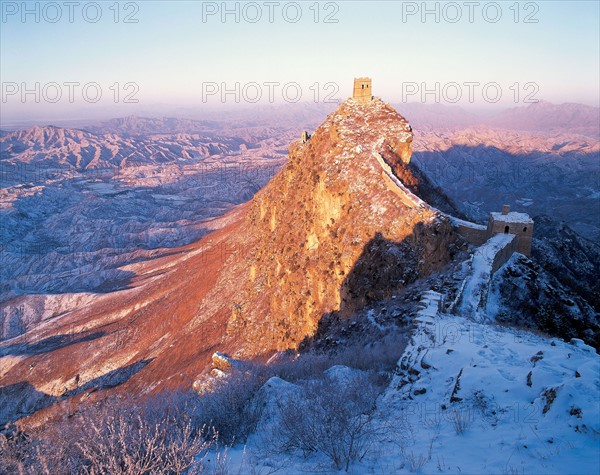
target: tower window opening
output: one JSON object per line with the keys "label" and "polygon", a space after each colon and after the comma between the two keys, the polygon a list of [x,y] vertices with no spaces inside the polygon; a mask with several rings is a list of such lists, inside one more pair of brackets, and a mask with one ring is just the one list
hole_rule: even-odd
{"label": "tower window opening", "polygon": [[527,227],[524,227],[523,230],[523,232],[526,232],[527,231]]}
{"label": "tower window opening", "polygon": [[507,226],[509,225],[505,226],[504,231],[505,234],[508,234],[509,232],[509,226]]}

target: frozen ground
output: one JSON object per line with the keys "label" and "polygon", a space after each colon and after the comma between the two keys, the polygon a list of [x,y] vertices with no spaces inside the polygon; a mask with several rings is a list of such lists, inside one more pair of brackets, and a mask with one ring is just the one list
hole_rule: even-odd
{"label": "frozen ground", "polygon": [[[599,455],[600,425],[598,396],[600,388],[600,359],[593,349],[577,340],[568,343],[506,328],[477,323],[461,317],[444,314],[433,317],[426,307],[425,312],[433,320],[419,325],[399,364],[399,368],[389,387],[378,399],[375,421],[379,428],[376,444],[362,460],[351,465],[349,472],[354,474],[413,473],[502,474],[546,474],[563,473],[594,474],[600,471]],[[250,437],[247,444],[234,446],[227,454],[227,462],[233,473],[252,469],[260,473],[337,473],[328,460],[319,453],[305,457],[300,453],[274,454],[265,449],[264,442],[270,439],[278,416],[273,401],[288,398],[301,389],[296,385],[273,377],[261,391],[269,409],[265,411],[257,432]],[[340,385],[345,383],[343,376],[358,371],[335,366],[332,370]]]}

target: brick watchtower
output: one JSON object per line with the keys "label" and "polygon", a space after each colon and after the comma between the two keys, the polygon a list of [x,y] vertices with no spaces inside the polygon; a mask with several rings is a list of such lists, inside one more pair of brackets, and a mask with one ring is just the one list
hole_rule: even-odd
{"label": "brick watchtower", "polygon": [[510,205],[503,205],[501,212],[491,212],[488,222],[487,234],[491,237],[496,234],[502,233],[507,234],[515,234],[517,237],[517,244],[516,251],[528,257],[531,257],[531,250],[534,222],[528,214],[510,211]]}
{"label": "brick watchtower", "polygon": [[353,99],[359,102],[368,102],[372,100],[372,94],[371,79],[369,78],[364,77],[360,78],[355,78],[354,81]]}

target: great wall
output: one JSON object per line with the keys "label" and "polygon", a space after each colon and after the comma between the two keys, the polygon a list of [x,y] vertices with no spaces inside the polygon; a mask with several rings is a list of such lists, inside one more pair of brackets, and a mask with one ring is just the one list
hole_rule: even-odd
{"label": "great wall", "polygon": [[[534,221],[525,213],[511,211],[509,205],[503,205],[501,212],[491,212],[486,226],[457,218],[432,207],[409,190],[394,173],[392,169],[381,154],[374,150],[372,154],[382,168],[382,177],[388,189],[398,196],[405,205],[411,207],[426,207],[449,218],[456,231],[469,243],[477,247],[467,263],[470,269],[460,288],[455,300],[448,304],[447,310],[452,313],[462,313],[478,321],[484,320],[491,279],[495,272],[499,269],[517,252],[530,258]],[[353,98],[356,102],[367,103],[373,99],[371,78],[355,78]],[[417,318],[431,320],[430,310],[435,307],[435,313],[446,309],[441,295],[431,291],[426,297],[426,305]]]}
{"label": "great wall", "polygon": [[[509,205],[505,204],[500,212],[491,212],[486,226],[457,218],[430,205],[408,189],[396,175],[390,165],[379,151],[383,148],[383,142],[378,142],[370,153],[381,169],[381,176],[387,188],[399,198],[405,206],[412,208],[425,208],[447,218],[457,233],[467,242],[476,247],[466,264],[469,268],[454,300],[445,304],[442,297],[434,299],[439,311],[446,311],[450,313],[462,313],[477,321],[484,319],[491,280],[495,272],[499,269],[517,252],[530,258],[534,221],[525,213],[511,211]],[[369,77],[354,78],[354,83],[352,100],[358,104],[368,104],[376,99],[372,94],[372,82]],[[301,143],[306,144],[312,136],[305,131],[301,134]],[[410,161],[410,156],[401,158],[406,166]]]}

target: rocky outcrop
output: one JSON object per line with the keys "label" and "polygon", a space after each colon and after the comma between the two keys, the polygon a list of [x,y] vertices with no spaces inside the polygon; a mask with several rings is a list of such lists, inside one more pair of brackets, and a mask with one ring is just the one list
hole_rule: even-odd
{"label": "rocky outcrop", "polygon": [[232,339],[244,341],[242,354],[296,347],[306,336],[313,334],[321,317],[330,312],[349,313],[441,267],[449,261],[461,242],[446,218],[428,207],[400,197],[390,189],[383,178],[384,171],[374,155],[379,154],[396,167],[403,183],[413,183],[416,179],[406,166],[410,159],[412,132],[409,123],[391,107],[377,99],[363,104],[349,99],[314,132],[308,143],[295,142],[291,145],[288,165],[253,199],[242,240],[253,243],[245,261],[247,278],[240,296],[240,304],[233,309],[227,332]]}
{"label": "rocky outcrop", "polygon": [[499,322],[513,326],[534,329],[553,336],[557,336],[567,341],[573,338],[577,338],[596,348],[600,348],[600,317],[587,301],[559,280],[560,276],[547,271],[534,260],[530,260],[516,253],[495,275],[490,290],[495,303],[494,308],[488,308],[489,316]]}
{"label": "rocky outcrop", "polygon": [[533,242],[533,255],[537,262],[547,271],[558,279],[561,283],[570,288],[589,303],[597,313],[600,312],[600,281],[597,277],[600,266],[600,246],[595,243],[584,238],[570,228],[566,223],[558,221],[546,215],[536,217],[536,226]]}

